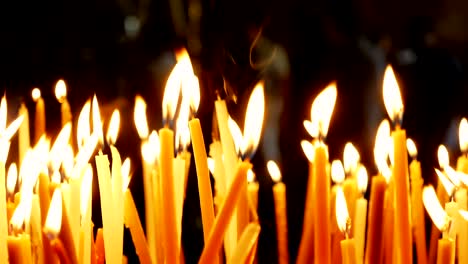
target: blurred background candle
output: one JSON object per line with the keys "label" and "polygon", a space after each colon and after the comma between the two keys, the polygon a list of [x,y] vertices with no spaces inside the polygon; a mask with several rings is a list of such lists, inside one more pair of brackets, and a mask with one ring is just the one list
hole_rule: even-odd
{"label": "blurred background candle", "polygon": [[367,210],[367,201],[364,196],[367,189],[368,178],[367,171],[365,167],[361,166],[358,170],[357,175],[357,184],[359,192],[361,193],[361,197],[357,199],[356,204],[356,211],[353,223],[354,223],[354,236],[356,248],[356,263],[363,263],[364,259],[364,251],[366,230]]}
{"label": "blurred background candle", "polygon": [[46,132],[46,121],[45,108],[45,104],[43,99],[41,96],[41,92],[39,88],[34,88],[32,91],[32,99],[36,102],[35,115],[35,123],[34,144],[36,144],[39,140],[42,135]]}
{"label": "blurred background candle", "polygon": [[61,80],[58,80],[55,86],[55,94],[56,98],[59,102],[61,105],[61,122],[62,126],[72,121],[72,115],[70,106],[67,97],[67,88],[64,80],[60,79]]}
{"label": "blurred background candle", "polygon": [[23,116],[23,121],[19,129],[18,147],[19,151],[18,158],[19,163],[17,164],[21,164],[21,162],[24,158],[26,152],[30,147],[30,140],[29,119],[29,113],[24,102],[21,102],[19,111],[18,116]]}

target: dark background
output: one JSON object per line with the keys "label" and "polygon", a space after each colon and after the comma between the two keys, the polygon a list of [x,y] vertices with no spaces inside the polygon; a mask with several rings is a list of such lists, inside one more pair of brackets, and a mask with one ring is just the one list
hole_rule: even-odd
{"label": "dark background", "polygon": [[[456,133],[459,119],[468,112],[465,102],[467,96],[468,30],[468,2],[462,0],[398,1],[347,0],[315,1],[292,0],[284,1],[246,1],[190,0],[186,1],[122,0],[74,1],[10,1],[0,4],[0,87],[4,89],[11,103],[10,115],[14,115],[20,97],[27,103],[32,118],[34,105],[29,96],[32,87],[40,87],[46,102],[49,135],[55,135],[59,129],[59,106],[53,94],[54,83],[63,77],[68,85],[70,102],[76,118],[83,103],[95,93],[104,107],[103,116],[108,117],[115,106],[122,108],[124,118],[118,146],[123,156],[131,155],[135,172],[131,186],[143,220],[143,202],[138,140],[132,117],[134,95],[141,94],[147,100],[150,128],[161,128],[161,100],[166,78],[174,64],[173,50],[184,46],[188,49],[201,82],[202,102],[198,115],[202,121],[207,144],[211,142],[213,101],[217,92],[229,101],[229,110],[238,121],[242,120],[246,102],[253,86],[260,79],[266,80],[268,124],[260,149],[253,160],[260,184],[259,213],[262,226],[258,258],[261,263],[273,263],[276,258],[274,219],[270,180],[264,169],[266,160],[272,158],[280,161],[288,191],[288,215],[291,258],[295,258],[301,233],[307,171],[307,163],[300,147],[299,141],[308,138],[302,125],[302,120],[310,118],[310,104],[319,91],[332,80],[338,81],[338,99],[327,140],[331,158],[341,158],[344,145],[349,140],[357,146],[371,175],[376,173],[372,155],[372,150],[377,124],[386,116],[381,97],[381,79],[385,64],[392,63],[398,76],[405,104],[404,127],[418,145],[426,182],[432,181],[437,146],[445,142],[452,151],[452,163],[459,153]],[[184,213],[183,244],[187,263],[196,262],[203,246],[195,173],[192,166]],[[93,213],[96,226],[100,226],[99,205],[95,204]],[[132,261],[136,258],[127,238],[126,253]],[[94,200],[99,196],[95,189]]]}

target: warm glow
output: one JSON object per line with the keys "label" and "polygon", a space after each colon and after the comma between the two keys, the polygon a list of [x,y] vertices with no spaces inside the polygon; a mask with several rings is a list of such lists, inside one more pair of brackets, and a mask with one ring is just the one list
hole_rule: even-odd
{"label": "warm glow", "polygon": [[24,230],[23,228],[23,224],[24,224],[28,208],[30,210],[27,205],[26,203],[22,202],[23,200],[20,201],[20,202],[14,211],[14,212],[10,220],[10,224],[13,230],[16,231],[20,231]]}
{"label": "warm glow", "polygon": [[244,157],[251,158],[255,152],[258,146],[260,140],[263,124],[264,115],[265,107],[264,88],[263,81],[260,81],[255,87],[252,92],[247,106],[245,117],[244,128],[243,133],[244,137],[242,149],[242,153]]}
{"label": "warm glow", "polygon": [[124,193],[127,189],[128,188],[131,177],[130,173],[131,165],[131,161],[129,157],[127,157],[122,164],[121,168],[122,178],[122,183],[123,191]]}
{"label": "warm glow", "polygon": [[65,157],[64,153],[65,153],[67,147],[70,141],[71,133],[71,128],[72,126],[70,122],[69,122],[63,126],[62,129],[56,139],[49,153],[49,159],[53,170],[57,170],[59,169],[61,164]]}
{"label": "warm glow", "polygon": [[411,158],[416,159],[418,152],[417,154],[417,149],[415,144],[413,140],[409,138],[406,140],[406,144],[408,152],[411,157]]}
{"label": "warm glow", "polygon": [[394,122],[400,123],[402,121],[403,113],[404,108],[400,91],[395,75],[391,66],[389,64],[386,69],[384,74],[383,87],[383,97],[386,110],[391,120]]}
{"label": "warm glow", "polygon": [[182,86],[183,100],[186,100],[190,109],[193,113],[197,112],[200,102],[200,91],[199,82],[197,77],[193,73],[188,73],[183,77]]}
{"label": "warm glow", "polygon": [[188,125],[188,116],[187,119],[182,120],[178,118],[177,121],[175,140],[175,145],[178,150],[187,150],[190,144],[191,140],[190,131]]}
{"label": "warm glow", "polygon": [[383,120],[379,126],[377,131],[374,148],[374,158],[375,162],[380,174],[386,178],[387,183],[389,182],[391,175],[391,170],[388,164],[389,149],[391,144],[389,144],[390,132],[390,125],[388,120]]}
{"label": "warm glow", "polygon": [[61,104],[66,97],[67,95],[67,90],[65,82],[61,79],[56,83],[55,90],[55,95],[57,99]]}
{"label": "warm glow", "polygon": [[448,195],[448,196],[452,196],[453,192],[454,192],[455,186],[449,179],[448,176],[441,171],[437,169],[435,169],[437,175],[440,181],[444,187]]}
{"label": "warm glow", "polygon": [[146,109],[147,106],[145,100],[140,96],[138,94],[135,98],[134,116],[134,120],[137,131],[140,138],[141,139],[146,139],[148,136],[149,132],[147,120]]}
{"label": "warm glow", "polygon": [[459,208],[459,213],[465,221],[468,221],[468,211],[467,211],[460,209]]}
{"label": "warm glow", "polygon": [[41,98],[41,92],[39,88],[33,88],[32,92],[31,93],[32,98],[34,102],[36,102],[40,99],[38,98]]}
{"label": "warm glow", "polygon": [[308,120],[304,120],[303,123],[304,126],[306,130],[311,136],[311,137],[316,138],[319,136],[319,132],[317,123],[314,123]]}
{"label": "warm glow", "polygon": [[339,160],[334,160],[331,165],[331,176],[332,180],[334,183],[339,184],[343,183],[343,182],[345,178],[345,174],[343,166],[341,161]]}
{"label": "warm glow", "polygon": [[348,225],[350,220],[345,196],[342,188],[338,187],[336,190],[336,205],[335,207],[336,219],[339,230],[344,233],[349,231],[349,227]]}
{"label": "warm glow", "polygon": [[426,209],[435,226],[441,231],[446,231],[449,225],[450,219],[442,207],[438,199],[433,186],[430,185],[423,188],[423,202]]}
{"label": "warm glow", "polygon": [[149,136],[148,141],[144,142],[143,143],[141,147],[142,155],[143,158],[145,162],[152,164],[156,162],[159,156],[160,149],[160,145],[159,138],[157,133],[154,129]]}
{"label": "warm glow", "polygon": [[98,138],[95,133],[93,133],[86,142],[84,146],[80,149],[76,156],[75,160],[75,164],[73,168],[73,170],[71,174],[71,177],[76,178],[80,176],[82,171],[88,163],[95,150],[98,143]]}
{"label": "warm glow", "polygon": [[49,208],[46,220],[44,226],[44,232],[48,234],[53,236],[57,236],[60,232],[61,228],[62,216],[62,195],[61,190],[60,188],[56,188],[52,197]]}
{"label": "warm glow", "polygon": [[2,163],[5,164],[7,160],[11,143],[10,141],[0,140],[0,162],[4,162]]}
{"label": "warm glow", "polygon": [[468,122],[466,118],[462,118],[462,119],[459,126],[459,141],[460,149],[462,153],[466,153],[468,150]]}
{"label": "warm glow", "polygon": [[7,118],[7,105],[6,96],[4,95],[1,100],[0,105],[0,133],[3,134],[6,128]]}
{"label": "warm glow", "polygon": [[90,119],[91,101],[87,100],[82,109],[80,112],[77,123],[77,143],[80,148],[84,145],[85,142],[89,137],[91,133],[90,123]]}
{"label": "warm glow", "polygon": [[80,210],[82,218],[85,217],[86,213],[87,212],[89,203],[89,199],[91,199],[92,192],[92,188],[93,170],[91,164],[88,163],[86,170],[82,177],[81,183],[80,196]]}
{"label": "warm glow", "polygon": [[59,184],[61,183],[61,175],[59,171],[54,171],[56,172],[53,172],[51,177],[50,178],[52,183]]}
{"label": "warm glow", "polygon": [[21,115],[11,123],[10,124],[2,134],[1,136],[3,140],[7,140],[8,141],[16,134],[22,123],[24,119],[24,117],[25,116]]}
{"label": "warm glow", "polygon": [[367,189],[368,181],[368,174],[366,169],[364,166],[360,166],[360,167],[357,174],[357,185],[358,189],[361,193],[365,193]]}
{"label": "warm glow", "polygon": [[71,177],[73,171],[74,163],[74,154],[73,149],[70,144],[67,144],[63,154],[62,167],[67,178]]}
{"label": "warm glow", "polygon": [[438,157],[439,165],[441,169],[445,169],[449,164],[449,154],[447,149],[444,145],[440,145],[438,149],[437,155]]}
{"label": "warm glow", "polygon": [[9,195],[13,195],[16,186],[18,174],[17,167],[16,163],[12,163],[9,167],[7,175],[7,191]]}
{"label": "warm glow", "polygon": [[358,151],[354,145],[350,142],[349,142],[345,145],[343,157],[343,162],[345,173],[348,174],[354,171],[357,167],[359,163],[360,159],[360,155]]}
{"label": "warm glow", "polygon": [[334,109],[336,101],[337,95],[337,91],[336,84],[333,82],[326,87],[315,99],[312,105],[311,110],[311,121],[317,125],[318,129],[319,136],[325,138],[328,132],[329,125]]}
{"label": "warm glow", "polygon": [[180,60],[174,67],[169,76],[167,80],[166,85],[164,92],[162,104],[162,110],[163,120],[166,122],[173,120],[176,110],[179,99],[183,77],[184,71]]}
{"label": "warm glow", "polygon": [[101,120],[101,116],[99,108],[99,106],[96,95],[94,95],[92,102],[92,115],[93,133],[98,137],[98,141],[101,146],[102,146],[104,142],[103,135],[102,124]]}
{"label": "warm glow", "polygon": [[255,174],[252,169],[249,169],[247,172],[247,182],[249,183],[253,183],[255,180]]}
{"label": "warm glow", "polygon": [[108,128],[106,137],[107,141],[110,145],[114,145],[116,143],[118,134],[119,133],[120,123],[120,113],[118,109],[115,109],[111,117]]}
{"label": "warm glow", "polygon": [[311,142],[306,140],[302,140],[301,142],[301,146],[303,151],[305,155],[309,161],[309,162],[313,162],[314,160],[315,153],[315,149]]}
{"label": "warm glow", "polygon": [[242,133],[237,123],[229,116],[228,121],[228,127],[232,136],[236,151],[239,155],[241,153],[241,149],[242,145],[243,137]]}
{"label": "warm glow", "polygon": [[30,192],[32,193],[34,185],[35,185],[41,169],[42,169],[43,164],[47,162],[50,144],[50,142],[43,135],[40,139],[32,151],[27,151],[21,165],[19,172],[19,176],[21,179],[21,191],[23,195],[26,192]]}
{"label": "warm glow", "polygon": [[461,183],[461,181],[463,174],[454,170],[451,166],[447,166],[444,168],[444,172],[450,181],[457,187],[459,187]]}
{"label": "warm glow", "polygon": [[215,169],[215,160],[210,157],[207,158],[207,159],[209,171],[210,171],[212,175],[214,175]]}
{"label": "warm glow", "polygon": [[269,173],[271,177],[274,182],[280,182],[282,177],[281,172],[278,166],[274,161],[271,160],[267,162],[267,168]]}

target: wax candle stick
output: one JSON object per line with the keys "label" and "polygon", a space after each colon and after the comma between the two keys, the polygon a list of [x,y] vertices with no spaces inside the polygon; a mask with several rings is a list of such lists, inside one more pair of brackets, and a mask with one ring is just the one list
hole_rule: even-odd
{"label": "wax candle stick", "polygon": [[283,264],[289,263],[288,237],[287,226],[286,203],[286,189],[285,185],[281,181],[281,173],[277,165],[272,160],[267,163],[268,170],[274,182],[273,190],[273,194],[275,207],[275,213],[276,227],[277,237],[278,259],[278,263]]}
{"label": "wax candle stick", "polygon": [[[437,258],[438,239],[440,238],[441,233],[437,226],[433,224],[431,230],[430,242],[429,253],[429,263],[435,263]],[[437,186],[436,194],[437,194],[438,199],[440,202],[445,204],[448,200],[448,196],[446,191],[443,186],[439,179]]]}
{"label": "wax candle stick", "polygon": [[111,145],[112,159],[112,201],[114,204],[114,208],[113,231],[112,230],[115,248],[112,253],[116,257],[116,261],[122,262],[123,254],[124,218],[124,202],[122,186],[122,175],[121,170],[122,164],[119,152],[115,147]]}
{"label": "wax candle stick", "polygon": [[41,92],[38,88],[34,88],[32,91],[32,97],[35,102],[36,102],[35,121],[35,138],[34,142],[37,143],[46,130],[46,125],[45,106],[44,101],[41,96]]}
{"label": "wax candle stick", "polygon": [[383,216],[384,208],[386,181],[384,177],[380,175],[377,175],[372,178],[371,190],[369,206],[368,225],[365,262],[366,264],[375,263],[379,263],[382,259],[383,232],[383,228],[382,224],[384,215]]}
{"label": "wax candle stick", "polygon": [[364,197],[367,187],[367,180],[368,176],[365,167],[360,167],[359,171],[357,176],[358,188],[362,195],[356,202],[356,210],[354,220],[354,236],[356,248],[356,263],[363,263],[364,259],[364,248],[365,244],[367,208],[367,201]]}
{"label": "wax candle stick", "polygon": [[55,95],[57,99],[61,105],[61,122],[62,126],[72,121],[72,116],[70,107],[69,103],[67,99],[67,88],[65,83],[64,80],[60,80],[56,82],[55,91]]}
{"label": "wax candle stick", "polygon": [[356,252],[355,243],[354,239],[350,239],[349,235],[351,231],[351,220],[349,217],[346,199],[342,187],[338,186],[336,190],[336,203],[335,207],[336,215],[336,221],[339,228],[341,232],[345,234],[345,239],[340,242],[342,261],[343,264],[352,264],[356,263]]}
{"label": "wax candle stick", "polygon": [[261,228],[258,223],[250,223],[245,229],[240,238],[238,242],[238,245],[229,263],[249,263],[247,261],[255,249],[255,246],[258,240],[258,237],[260,233]]}
{"label": "wax candle stick", "polygon": [[220,249],[222,243],[223,237],[226,231],[228,224],[231,219],[238,200],[241,194],[242,187],[246,183],[245,179],[248,171],[252,166],[249,162],[244,161],[237,166],[236,174],[221,208],[220,211],[215,219],[214,225],[210,233],[209,238],[202,252],[199,262],[198,264],[209,263],[216,258]]}
{"label": "wax candle stick", "polygon": [[102,264],[105,263],[105,252],[104,235],[103,228],[99,228],[97,231],[96,239],[95,243],[96,253],[96,259],[98,264]]}
{"label": "wax candle stick", "polygon": [[81,218],[80,233],[80,250],[79,259],[80,263],[87,264],[91,263],[91,249],[94,244],[91,237],[93,232],[91,219],[92,215],[92,183],[93,173],[92,168],[89,163],[88,165],[82,179],[81,187],[80,200],[81,198],[80,205]]}
{"label": "wax candle stick", "polygon": [[19,130],[18,134],[19,134],[18,140],[19,156],[19,163],[20,165],[24,157],[26,152],[30,147],[30,141],[29,120],[29,115],[28,110],[25,105],[24,102],[21,102],[19,111],[18,115],[23,117],[24,118]]}
{"label": "wax candle stick", "polygon": [[41,224],[41,218],[39,204],[39,198],[37,194],[34,194],[32,200],[32,206],[30,218],[31,218],[31,235],[32,257],[34,262],[39,264],[46,263],[42,237],[43,239]]}
{"label": "wax candle stick", "polygon": [[[8,235],[8,226],[7,217],[0,217],[0,262],[4,263],[8,263],[8,244],[6,239]],[[4,162],[0,161],[0,198],[1,196],[0,203],[0,215],[7,216],[7,203],[5,197],[6,197],[5,180],[5,166]]]}
{"label": "wax candle stick", "polygon": [[438,241],[437,260],[437,264],[446,264],[455,263],[455,256],[453,253],[455,249],[454,248],[454,241],[446,238],[443,238]]}
{"label": "wax candle stick", "polygon": [[182,221],[182,217],[184,202],[184,196],[185,188],[184,184],[185,178],[185,160],[179,155],[173,159],[173,167],[174,171],[173,173],[174,177],[174,181],[175,207],[176,222],[178,242],[178,246],[181,247],[181,243]]}
{"label": "wax candle stick", "polygon": [[[457,236],[458,242],[458,263],[463,264],[468,263],[468,253],[463,249],[468,247],[468,223],[461,220],[460,215],[459,217],[457,213],[457,219],[458,223],[457,224],[458,232]],[[455,193],[455,201],[457,202],[458,208],[463,210],[467,210],[467,196],[468,196],[466,187],[462,187],[457,189]]]}
{"label": "wax candle stick", "polygon": [[7,240],[8,242],[8,250],[4,252],[8,254],[9,258],[9,262],[4,263],[32,263],[31,249],[31,245],[30,236],[27,234],[20,234],[16,236],[8,236]]}
{"label": "wax candle stick", "polygon": [[247,178],[247,183],[248,181],[247,188],[247,189],[249,201],[253,206],[256,212],[258,209],[258,198],[259,186],[258,182],[255,182],[255,176],[254,172],[250,170],[248,173]]}

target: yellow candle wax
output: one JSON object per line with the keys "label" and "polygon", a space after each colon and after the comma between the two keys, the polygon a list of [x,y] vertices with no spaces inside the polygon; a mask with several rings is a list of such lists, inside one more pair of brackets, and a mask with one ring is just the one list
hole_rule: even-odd
{"label": "yellow candle wax", "polygon": [[413,222],[415,238],[414,238],[416,245],[416,251],[418,263],[424,264],[427,263],[426,235],[425,228],[424,209],[422,201],[422,187],[424,182],[421,176],[421,167],[419,161],[413,160],[410,165],[411,193],[412,206],[413,216]]}
{"label": "yellow candle wax", "polygon": [[[429,263],[435,263],[436,261],[437,255],[438,239],[440,238],[441,234],[440,230],[433,224],[432,223],[430,240],[429,255]],[[439,179],[438,184],[436,189],[437,197],[441,204],[443,204],[447,202],[449,197],[445,189]]]}
{"label": "yellow candle wax", "polygon": [[112,254],[116,259],[114,260],[118,263],[122,262],[123,255],[124,217],[124,201],[122,185],[122,163],[120,155],[116,147],[111,145],[110,147],[112,155],[112,179],[111,177],[112,185],[112,201],[114,205],[113,208],[113,219],[112,223],[113,225],[112,229],[114,248]]}
{"label": "yellow candle wax", "polygon": [[173,165],[174,173],[173,171],[174,179],[174,183],[175,205],[177,233],[178,243],[178,247],[181,248],[181,243],[182,221],[182,216],[184,203],[185,189],[185,159],[179,155],[173,159]]}
{"label": "yellow candle wax", "polygon": [[248,225],[249,221],[248,193],[247,186],[247,178],[244,179],[245,183],[242,185],[242,189],[241,194],[239,200],[237,204],[237,229],[238,239],[240,239],[240,237],[247,225]]}
{"label": "yellow candle wax", "polygon": [[174,148],[173,139],[173,131],[168,128],[163,128],[159,130],[160,144],[160,160],[161,182],[161,189],[164,202],[162,205],[164,214],[163,215],[163,221],[164,227],[163,229],[165,245],[164,247],[165,251],[165,258],[168,263],[179,263],[179,251],[178,246],[175,204],[173,169]]}
{"label": "yellow candle wax", "polygon": [[354,237],[356,249],[356,263],[363,263],[364,259],[365,232],[366,230],[367,207],[367,200],[362,197],[357,200],[356,205],[356,209],[354,221],[354,231],[355,237]]}
{"label": "yellow candle wax", "polygon": [[51,198],[50,194],[49,181],[49,177],[46,173],[42,172],[39,175],[39,190],[40,206],[42,222],[44,223],[47,216],[47,213],[49,209],[50,200]]}
{"label": "yellow candle wax", "polygon": [[12,235],[7,237],[8,245],[8,251],[4,251],[8,253],[9,261],[5,263],[19,263],[23,264],[32,263],[31,248],[31,242],[29,234],[20,234],[16,236]]}
{"label": "yellow candle wax", "polygon": [[239,164],[236,173],[219,213],[215,219],[214,225],[210,233],[208,241],[206,243],[199,261],[199,264],[207,263],[211,263],[216,257],[219,253],[222,243],[222,241],[228,225],[233,215],[234,210],[237,204],[238,199],[242,194],[242,188],[246,183],[246,178],[248,170],[253,166],[248,162],[244,161]]}
{"label": "yellow candle wax", "polygon": [[28,110],[25,105],[23,101],[20,106],[19,112],[18,114],[19,116],[23,116],[23,122],[22,122],[18,132],[18,146],[19,150],[18,154],[19,162],[18,164],[20,165],[25,156],[26,152],[30,147],[30,142],[29,121],[29,115]]}
{"label": "yellow candle wax", "polygon": [[[65,205],[65,198],[66,197],[62,196],[62,216],[60,233],[58,237],[62,242],[72,263],[78,263],[78,261],[73,234],[72,228]],[[78,208],[77,208],[73,210],[78,210]]]}
{"label": "yellow candle wax", "polygon": [[[356,201],[358,198],[359,193],[358,192],[357,181],[355,176],[348,178],[343,182],[343,191],[345,195],[349,210],[351,219],[355,219]],[[355,226],[353,224],[351,227],[351,232],[354,236],[355,233],[354,230]]]}
{"label": "yellow candle wax", "polygon": [[0,263],[8,263],[8,256],[7,251],[8,253],[7,241],[6,237],[8,236],[8,227],[7,216],[6,188],[5,177],[5,164],[0,161],[0,215],[4,216],[0,218]]}
{"label": "yellow candle wax", "polygon": [[392,134],[394,145],[394,164],[392,174],[395,184],[395,218],[396,248],[398,252],[397,256],[397,263],[410,263],[412,260],[412,232],[410,223],[409,192],[408,165],[406,143],[406,134],[405,130],[398,129],[392,132]]}
{"label": "yellow candle wax", "polygon": [[314,195],[313,197],[315,178],[314,180],[313,165],[309,160],[309,170],[307,188],[305,206],[303,223],[302,234],[298,255],[297,260],[298,263],[306,263],[312,261],[314,254],[314,250],[310,250],[314,247],[314,223],[313,219],[314,215]]}
{"label": "yellow candle wax", "polygon": [[[459,222],[457,223],[458,231],[457,236],[458,242],[458,263],[463,264],[468,263],[468,252],[462,249],[468,248],[468,223],[461,218],[459,214],[457,214],[457,218],[455,221]],[[465,186],[456,190],[455,199],[457,203],[459,209],[467,210],[467,190]]]}
{"label": "yellow candle wax", "polygon": [[99,264],[104,264],[106,259],[105,257],[105,253],[104,236],[103,228],[99,228],[97,231],[96,239],[95,243],[96,257],[96,262]]}
{"label": "yellow candle wax", "polygon": [[126,227],[129,228],[135,248],[135,250],[139,258],[140,263],[144,264],[148,264],[152,263],[148,247],[146,240],[137,210],[132,196],[130,190],[126,190],[124,199],[125,203],[125,215],[124,213]]}
{"label": "yellow candle wax", "polygon": [[62,127],[66,124],[72,120],[72,116],[69,103],[68,104],[67,95],[67,88],[65,83],[64,80],[60,80],[56,82],[55,91],[55,95],[58,101],[60,102],[61,106],[61,115]]}
{"label": "yellow candle wax", "polygon": [[393,263],[396,257],[395,255],[397,248],[395,239],[398,234],[395,234],[395,232],[399,232],[395,229],[395,217],[394,198],[393,200],[394,194],[394,190],[393,186],[395,181],[391,181],[389,186],[385,193],[384,220],[383,218],[384,237],[384,243],[383,247],[384,253],[384,263]]}
{"label": "yellow candle wax", "polygon": [[356,252],[355,243],[354,239],[345,239],[340,242],[340,244],[342,255],[342,264],[355,264],[356,262]]}
{"label": "yellow candle wax", "polygon": [[60,239],[56,238],[50,241],[50,243],[51,248],[52,248],[58,257],[60,263],[63,264],[73,264],[72,260],[69,257],[66,250],[64,245],[61,241]]}
{"label": "yellow candle wax", "polygon": [[451,239],[443,238],[438,241],[437,258],[437,264],[451,264],[455,263],[455,255],[453,254],[454,250],[454,243]]}
{"label": "yellow candle wax", "polygon": [[367,237],[365,257],[365,263],[368,264],[374,263],[378,263],[382,261],[383,233],[384,228],[383,228],[382,224],[384,221],[384,205],[385,197],[386,181],[384,177],[380,175],[377,175],[372,178],[370,199],[369,203],[369,207]]}
{"label": "yellow candle wax", "polygon": [[255,246],[258,240],[258,238],[261,229],[259,223],[250,223],[245,229],[240,238],[238,242],[238,245],[229,263],[248,263],[247,261],[252,254],[255,249]]}
{"label": "yellow candle wax", "polygon": [[39,89],[35,88],[32,92],[32,96],[35,102],[36,102],[35,121],[35,135],[34,133],[35,138],[34,142],[37,143],[46,130],[46,125],[45,106],[44,101],[42,97],[41,98],[41,93]]}
{"label": "yellow candle wax", "polygon": [[275,205],[275,212],[276,228],[277,236],[278,258],[278,262],[281,264],[285,264],[289,263],[288,237],[287,219],[286,212],[286,188],[283,182],[277,182],[273,187],[273,194]]}
{"label": "yellow candle wax", "polygon": [[468,172],[468,160],[467,156],[463,155],[459,157],[457,161],[457,168],[456,166],[457,171],[463,172],[463,173],[467,174]]}
{"label": "yellow candle wax", "polygon": [[329,220],[330,210],[330,178],[327,172],[327,165],[328,163],[326,145],[320,145],[315,149],[314,170],[313,169],[315,183],[314,181],[314,215],[313,222],[315,227],[317,227],[314,231],[314,253],[315,263],[327,264],[331,262],[331,254],[330,245],[331,241]]}
{"label": "yellow candle wax", "polygon": [[80,199],[81,197],[80,206],[81,217],[80,234],[79,261],[83,264],[91,264],[91,250],[93,246],[92,234],[93,230],[93,225],[91,220],[92,216],[92,183],[93,173],[92,168],[89,163],[82,178],[81,190]]}
{"label": "yellow candle wax", "polygon": [[30,237],[31,235],[32,257],[35,263],[41,264],[45,262],[45,254],[43,244],[43,235],[41,223],[41,215],[39,206],[39,198],[37,194],[34,194],[32,200],[32,205],[30,218],[31,232]]}

